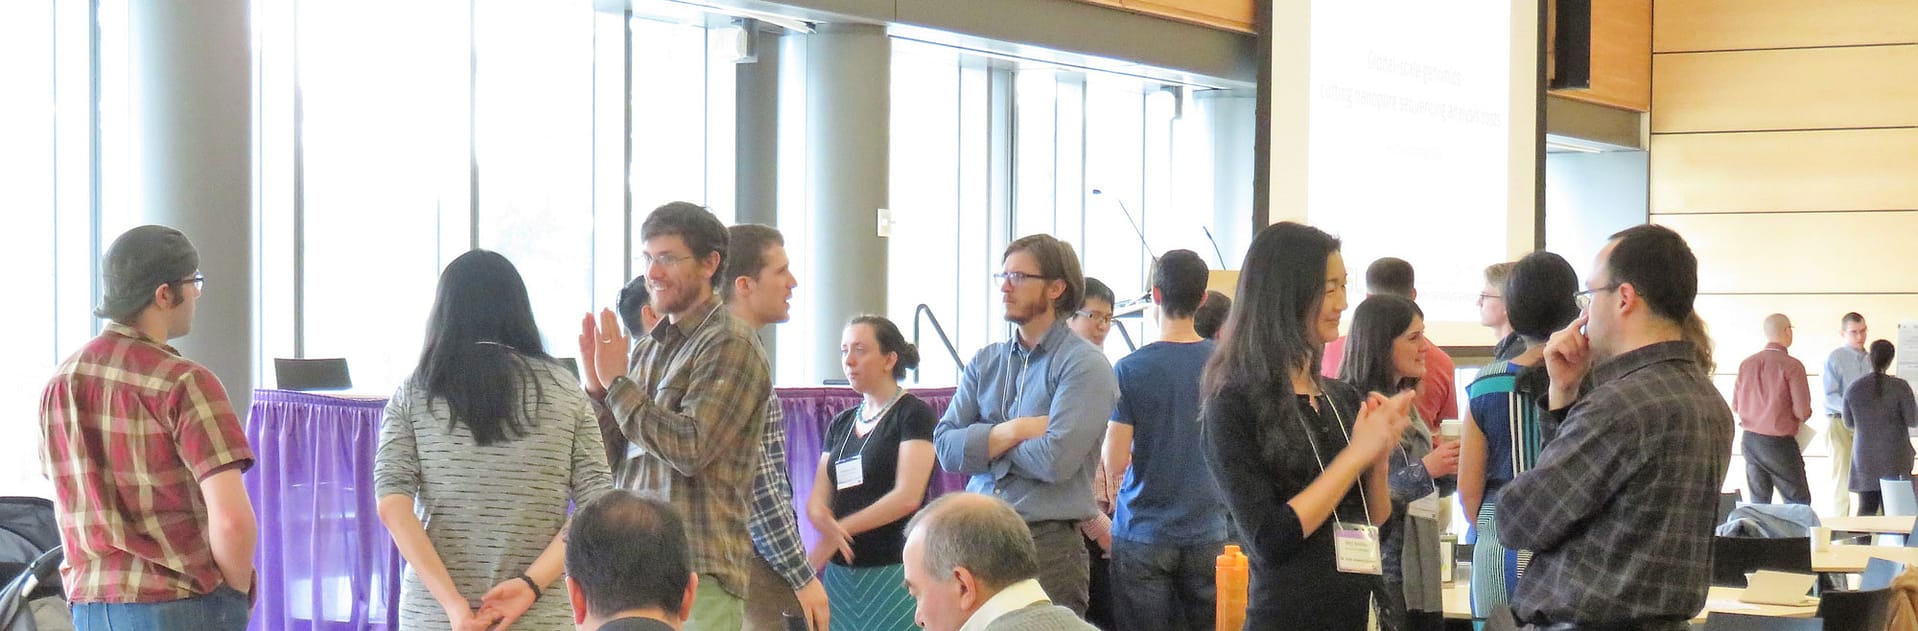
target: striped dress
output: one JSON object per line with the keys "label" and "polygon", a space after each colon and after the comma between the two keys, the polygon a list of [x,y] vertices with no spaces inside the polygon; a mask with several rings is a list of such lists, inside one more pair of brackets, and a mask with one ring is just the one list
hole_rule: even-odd
{"label": "striped dress", "polygon": [[[457,588],[475,609],[488,589],[525,571],[567,523],[569,500],[584,504],[609,490],[611,480],[597,420],[592,407],[568,370],[555,361],[527,358],[531,374],[539,381],[519,385],[530,431],[524,437],[484,447],[478,446],[465,426],[449,427],[449,412],[444,400],[428,403],[422,388],[409,383],[400,387],[386,406],[374,471],[376,492],[381,497],[397,494],[415,497],[415,510]],[[400,630],[448,629],[447,616],[410,565],[401,585]],[[518,629],[559,631],[572,628],[571,610],[564,594],[548,591],[513,627]]]}
{"label": "striped dress", "polygon": [[1525,367],[1508,361],[1487,366],[1467,388],[1471,419],[1486,438],[1485,492],[1476,522],[1477,539],[1473,550],[1471,588],[1472,611],[1475,619],[1485,619],[1490,612],[1505,610],[1532,554],[1528,551],[1506,549],[1499,540],[1496,513],[1498,490],[1517,475],[1536,464],[1545,439],[1539,424],[1540,410],[1516,391],[1518,372]]}

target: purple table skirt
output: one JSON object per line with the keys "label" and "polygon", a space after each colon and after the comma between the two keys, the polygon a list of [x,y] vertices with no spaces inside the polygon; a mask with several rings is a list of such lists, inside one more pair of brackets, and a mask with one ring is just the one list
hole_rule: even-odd
{"label": "purple table skirt", "polygon": [[[243,476],[260,525],[258,549],[259,595],[250,628],[291,631],[397,628],[401,559],[378,516],[371,475],[385,400],[380,398],[347,397],[262,389],[255,391],[245,430],[256,455],[256,465]],[[778,388],[787,430],[787,455],[801,535],[810,547],[818,535],[804,517],[826,429],[835,414],[858,404],[860,397],[849,388]],[[964,487],[966,477],[938,471],[931,480],[928,499]],[[912,391],[941,415],[951,400],[953,388],[919,388]]]}

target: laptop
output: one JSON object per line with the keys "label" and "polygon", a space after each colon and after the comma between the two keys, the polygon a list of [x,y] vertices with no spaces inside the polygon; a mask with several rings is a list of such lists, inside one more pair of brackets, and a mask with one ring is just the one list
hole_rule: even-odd
{"label": "laptop", "polygon": [[1748,575],[1748,584],[1738,599],[1744,603],[1786,606],[1813,606],[1819,601],[1807,595],[1816,584],[1817,575],[1767,570],[1759,570]]}

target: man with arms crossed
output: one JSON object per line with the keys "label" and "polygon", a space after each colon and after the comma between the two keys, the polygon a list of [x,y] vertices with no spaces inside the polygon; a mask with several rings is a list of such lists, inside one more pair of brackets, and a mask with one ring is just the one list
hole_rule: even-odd
{"label": "man with arms crossed", "polygon": [[968,490],[997,496],[1010,504],[1027,523],[1042,555],[1038,580],[1052,600],[1083,616],[1088,600],[1089,558],[1076,524],[1099,513],[1091,493],[1100,440],[1118,395],[1112,368],[1100,350],[1076,336],[1066,326],[1065,317],[1080,306],[1083,278],[1072,247],[1041,233],[1016,240],[1005,251],[999,278],[1006,319],[1017,326],[1011,339],[983,347],[965,367],[952,402],[933,433],[936,457],[944,470],[970,475]]}
{"label": "man with arms crossed", "polygon": [[130,230],[111,243],[103,262],[104,297],[94,315],[111,320],[100,334],[61,364],[44,389],[40,410],[42,471],[52,480],[65,561],[60,569],[77,630],[121,629],[218,631],[246,629],[254,586],[255,519],[241,475],[254,461],[244,431],[218,378],[206,368],[183,357],[166,341],[189,334],[203,282],[197,252],[184,234],[170,227],[147,225]]}
{"label": "man with arms crossed", "polygon": [[631,443],[622,461],[613,466],[616,487],[667,499],[687,521],[693,571],[701,575],[688,629],[736,631],[742,627],[752,549],[748,526],[754,475],[763,455],[757,447],[766,415],[764,408],[771,393],[768,367],[751,328],[725,311],[717,293],[728,238],[726,229],[707,209],[676,201],[653,211],[642,225],[643,254],[639,255],[655,309],[667,319],[638,340],[628,365],[629,342],[610,309],[582,322],[582,369],[596,406],[602,406],[601,422],[613,425]]}
{"label": "man with arms crossed", "polygon": [[1744,431],[1741,441],[1747,469],[1749,500],[1754,503],[1770,504],[1775,487],[1785,503],[1809,505],[1811,501],[1803,457],[1797,439],[1799,429],[1812,412],[1808,381],[1804,365],[1787,352],[1794,339],[1792,325],[1784,314],[1773,314],[1764,319],[1764,330],[1768,343],[1765,348],[1742,362],[1735,382],[1733,407]]}
{"label": "man with arms crossed", "polygon": [[[762,457],[755,471],[749,531],[756,554],[752,561],[746,604],[746,629],[750,631],[784,631],[784,614],[805,615],[812,629],[824,631],[830,627],[827,593],[812,569],[798,531],[785,448],[786,432],[778,394],[772,394],[765,405],[766,420],[758,442]],[[790,320],[790,300],[797,283],[786,252],[782,235],[773,227],[757,224],[729,226],[728,249],[722,290],[732,315],[754,330]],[[762,360],[770,359],[760,346]]]}
{"label": "man with arms crossed", "polygon": [[[1693,310],[1697,284],[1697,260],[1683,239],[1667,227],[1642,225],[1618,233],[1599,253],[1587,290],[1578,294],[1585,313],[1548,341],[1545,356],[1550,382],[1546,425],[1559,424],[1555,439],[1545,445],[1538,464],[1506,485],[1497,508],[1500,539],[1509,547],[1534,551],[1531,563],[1517,586],[1513,605],[1519,621],[1534,628],[1622,628],[1677,631],[1689,629],[1689,619],[1704,607],[1711,576],[1711,548],[1719,488],[1729,467],[1733,417],[1711,380],[1702,322]],[[1580,389],[1589,372],[1590,390]]]}

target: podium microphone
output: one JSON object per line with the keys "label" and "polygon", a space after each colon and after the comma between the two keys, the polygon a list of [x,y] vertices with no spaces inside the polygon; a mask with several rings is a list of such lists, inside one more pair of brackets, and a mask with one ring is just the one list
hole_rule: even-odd
{"label": "podium microphone", "polygon": [[1223,256],[1222,251],[1209,229],[1202,225],[1201,227],[1215,251],[1220,264],[1220,270],[1225,270],[1229,269]]}
{"label": "podium microphone", "polygon": [[[1113,199],[1127,219],[1130,225],[1134,230],[1139,239],[1141,244],[1151,257],[1156,264],[1158,257],[1150,246],[1144,234],[1123,202],[1115,195]],[[1100,189],[1090,189],[1091,195],[1104,197],[1104,192]]]}

